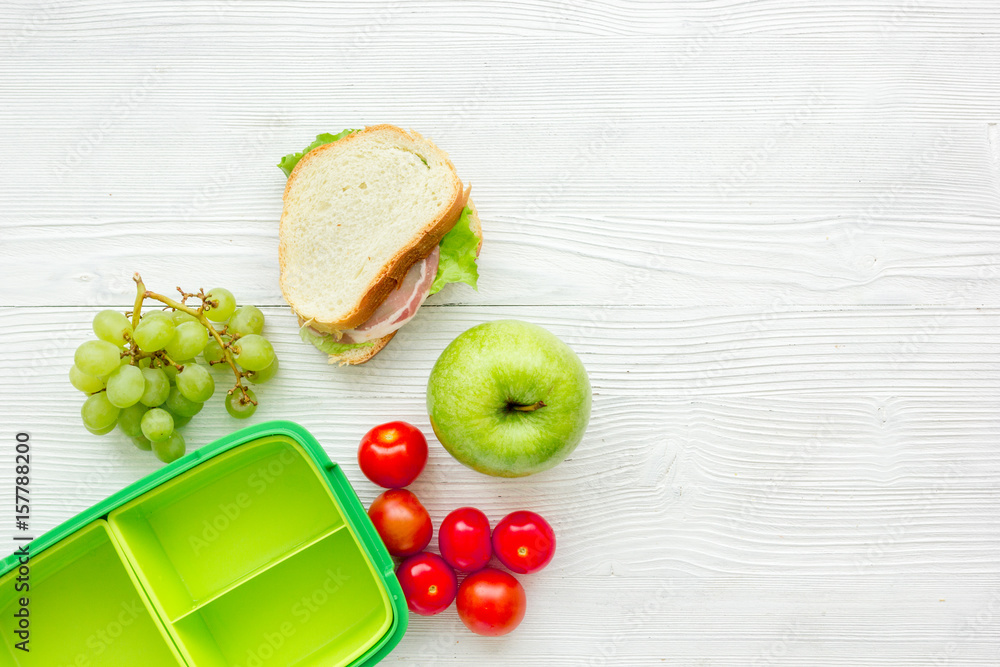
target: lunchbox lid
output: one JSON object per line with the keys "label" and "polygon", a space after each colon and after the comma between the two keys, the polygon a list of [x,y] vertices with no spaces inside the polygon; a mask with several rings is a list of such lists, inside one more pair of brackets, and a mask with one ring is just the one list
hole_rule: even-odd
{"label": "lunchbox lid", "polygon": [[[398,644],[407,627],[407,608],[389,556],[343,472],[303,427],[289,421],[274,421],[248,427],[190,453],[107,498],[31,542],[28,563],[18,552],[0,561],[0,612],[4,627],[0,665],[162,665],[258,667],[277,665],[358,667],[377,663]],[[18,610],[28,608],[31,652],[17,649]],[[28,581],[29,589],[17,591],[18,580]]]}

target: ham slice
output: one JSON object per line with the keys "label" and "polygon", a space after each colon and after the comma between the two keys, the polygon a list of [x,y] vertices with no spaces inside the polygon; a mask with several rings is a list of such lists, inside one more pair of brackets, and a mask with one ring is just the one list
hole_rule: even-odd
{"label": "ham slice", "polygon": [[379,339],[397,330],[412,318],[427,297],[436,275],[440,253],[440,246],[436,246],[430,255],[410,268],[400,286],[389,294],[385,301],[380,305],[368,320],[354,329],[344,331],[338,342],[345,343],[360,343]]}

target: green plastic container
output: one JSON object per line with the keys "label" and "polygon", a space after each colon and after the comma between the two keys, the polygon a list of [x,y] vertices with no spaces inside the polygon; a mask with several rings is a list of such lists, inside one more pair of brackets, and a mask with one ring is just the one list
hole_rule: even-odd
{"label": "green plastic container", "polygon": [[[203,667],[351,667],[377,664],[400,640],[407,626],[407,608],[390,558],[345,476],[307,431],[291,422],[270,422],[247,428],[191,453],[130,486],[33,541],[30,546],[30,592],[15,591],[19,562],[16,553],[0,562],[1,667],[10,665],[56,667],[163,667],[180,665]],[[30,653],[15,649],[15,613],[22,595],[30,597]]]}

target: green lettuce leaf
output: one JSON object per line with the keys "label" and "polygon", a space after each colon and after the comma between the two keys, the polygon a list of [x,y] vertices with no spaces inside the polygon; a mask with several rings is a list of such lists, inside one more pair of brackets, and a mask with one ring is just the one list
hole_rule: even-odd
{"label": "green lettuce leaf", "polygon": [[336,141],[358,131],[355,129],[347,129],[337,134],[324,133],[317,136],[315,141],[305,148],[302,152],[290,154],[283,157],[277,165],[285,174],[287,178],[294,168],[304,155],[316,148]]}
{"label": "green lettuce leaf", "polygon": [[374,342],[352,343],[340,343],[335,340],[333,336],[320,334],[308,326],[304,326],[300,328],[300,338],[304,341],[311,343],[320,350],[330,355],[339,355],[350,350],[372,346]]}
{"label": "green lettuce leaf", "polygon": [[477,290],[478,273],[476,252],[479,240],[470,227],[471,209],[467,206],[454,226],[443,238],[440,244],[440,256],[437,273],[429,294],[435,294],[447,284],[454,282],[463,282]]}

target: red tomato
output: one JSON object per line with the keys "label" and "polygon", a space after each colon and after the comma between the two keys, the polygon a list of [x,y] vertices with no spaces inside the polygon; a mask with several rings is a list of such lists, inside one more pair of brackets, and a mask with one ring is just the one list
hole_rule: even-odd
{"label": "red tomato", "polygon": [[477,634],[491,636],[504,635],[514,630],[520,623],[525,615],[526,605],[526,597],[523,587],[512,575],[496,569],[487,567],[466,577],[459,589],[457,599],[458,613],[465,626]]}
{"label": "red tomato", "polygon": [[361,441],[358,451],[359,466],[366,477],[374,483],[385,488],[402,488],[413,482],[424,468],[428,457],[428,448],[426,438],[419,429],[405,422],[397,421],[377,426],[365,434]]}
{"label": "red tomato", "polygon": [[490,538],[490,526],[488,518],[480,510],[469,507],[462,507],[451,512],[443,521],[439,530],[439,549],[442,556],[452,567],[460,571],[473,572],[487,566],[492,556],[492,548]]}
{"label": "red tomato", "polygon": [[455,572],[439,555],[424,552],[408,558],[400,564],[396,574],[406,598],[408,608],[415,613],[427,616],[437,614],[446,609],[455,598],[458,586]]}
{"label": "red tomato", "polygon": [[492,545],[497,558],[511,571],[522,574],[534,573],[545,567],[551,560],[554,554],[556,543],[553,529],[539,514],[527,511],[517,511],[506,516],[498,524],[492,533]]}
{"label": "red tomato", "polygon": [[433,528],[429,514],[414,494],[406,489],[393,489],[384,492],[374,500],[368,511],[368,515],[391,555],[404,557],[413,555],[423,550],[431,540]]}

